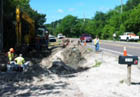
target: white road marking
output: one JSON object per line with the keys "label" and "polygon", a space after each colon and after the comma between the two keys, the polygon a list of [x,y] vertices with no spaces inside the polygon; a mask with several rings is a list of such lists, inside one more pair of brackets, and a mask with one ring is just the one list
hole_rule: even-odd
{"label": "white road marking", "polygon": [[[102,50],[108,51],[113,53],[117,53],[118,54],[123,55],[123,52],[114,51],[109,49],[103,48],[99,48]],[[94,48],[95,50],[95,47],[91,45],[88,44],[87,46],[91,48]],[[133,56],[135,55],[127,54],[129,56]],[[139,55],[138,58],[140,59]]]}
{"label": "white road marking", "polygon": [[[105,50],[110,52],[119,54],[123,55],[123,53],[121,52],[116,51],[108,49],[102,48],[100,49]],[[131,56],[132,56],[134,55],[128,54],[126,55]]]}

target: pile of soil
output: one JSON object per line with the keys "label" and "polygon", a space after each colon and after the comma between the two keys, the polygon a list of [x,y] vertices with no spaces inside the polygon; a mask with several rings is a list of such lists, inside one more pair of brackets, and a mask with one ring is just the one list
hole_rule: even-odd
{"label": "pile of soil", "polygon": [[91,52],[89,51],[88,51],[86,47],[83,46],[78,44],[77,41],[75,42],[70,43],[67,47],[63,48],[59,47],[61,48],[56,48],[58,49],[54,51],[49,57],[43,58],[41,62],[40,63],[43,68],[49,68],[47,69],[57,74],[68,74],[77,72],[83,68],[83,69],[87,67],[83,65],[85,64],[84,63],[88,62],[87,61],[85,57],[87,55]]}
{"label": "pile of soil", "polygon": [[65,64],[66,64],[72,68],[76,70],[81,67],[83,62],[87,60],[83,57],[83,56],[80,50],[78,50],[80,49],[76,47],[72,47],[70,48],[66,48],[62,53],[63,58],[64,56],[64,60],[63,60]]}

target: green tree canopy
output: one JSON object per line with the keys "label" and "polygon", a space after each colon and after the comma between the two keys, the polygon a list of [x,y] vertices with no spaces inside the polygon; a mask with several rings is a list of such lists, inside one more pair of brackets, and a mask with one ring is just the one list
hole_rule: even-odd
{"label": "green tree canopy", "polygon": [[77,17],[70,15],[67,16],[60,20],[62,21],[58,23],[60,24],[52,28],[53,23],[50,24],[47,26],[51,28],[51,32],[53,28],[55,35],[60,32],[70,37],[78,37],[83,33],[88,33],[92,35],[93,37],[94,38],[97,34],[100,38],[107,39],[112,39],[113,32],[114,33],[118,34],[116,35],[118,36],[126,31],[131,32],[133,32],[140,35],[140,0],[128,0],[126,4],[123,5],[123,13],[121,13],[121,7],[120,5],[115,7],[115,8],[111,10],[106,13],[105,13],[98,11],[96,12],[95,16],[91,19],[78,19]]}

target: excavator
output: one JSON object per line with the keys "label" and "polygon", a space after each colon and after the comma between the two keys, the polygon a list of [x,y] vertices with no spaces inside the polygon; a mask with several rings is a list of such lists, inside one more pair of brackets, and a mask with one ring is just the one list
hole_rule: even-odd
{"label": "excavator", "polygon": [[[18,54],[20,53],[25,54],[20,51],[22,50],[21,47],[29,47],[29,45],[36,44],[37,44],[35,39],[38,38],[44,40],[45,35],[46,37],[45,33],[46,35],[46,30],[42,28],[39,28],[37,32],[40,34],[38,36],[35,32],[35,21],[29,17],[29,15],[25,12],[23,10],[22,12],[18,6],[16,9],[16,33],[15,32],[16,36],[16,53]],[[4,64],[1,66],[0,64],[0,71],[4,71],[4,72],[9,70],[10,71],[22,71],[24,70],[20,70],[23,68],[19,69],[21,68],[15,68],[15,66],[17,67],[14,62],[10,64],[8,63],[9,64]],[[27,64],[28,67],[29,62],[28,60],[25,64]],[[20,52],[18,52],[18,47],[19,49]],[[39,42],[38,44],[40,44]]]}
{"label": "excavator", "polygon": [[[19,47],[23,45],[24,44],[28,46],[31,45],[35,45],[33,46],[37,45],[40,46],[46,44],[45,41],[45,39],[49,39],[45,37],[49,35],[46,34],[48,34],[45,28],[43,27],[39,27],[36,31],[35,33],[35,21],[29,17],[27,13],[23,11],[19,10],[21,9],[17,7],[16,10],[16,32],[17,40],[16,38],[17,42],[17,47]],[[27,22],[27,25],[29,25],[29,27],[26,26],[26,27],[23,28],[23,24],[22,26],[23,20]],[[26,29],[29,28],[27,29],[29,30],[24,30]]]}
{"label": "excavator", "polygon": [[[26,12],[21,12],[20,8],[17,7],[16,10],[16,43],[17,41],[16,45],[17,49],[16,47],[16,51],[18,51],[17,47],[18,48],[19,48],[23,46],[23,44],[27,45],[31,45],[29,44],[33,42],[32,41],[35,36],[35,24],[34,20],[31,19]],[[23,68],[22,66],[27,65],[26,66],[25,70],[26,68],[27,70],[27,68],[30,63],[30,61],[25,62],[25,63],[20,66],[18,64],[17,65],[15,61],[11,61],[6,64],[1,65],[3,66],[0,65],[0,71],[7,72],[14,72],[12,71],[20,72],[24,71],[24,66]],[[23,20],[28,23],[26,24],[28,25],[23,24],[24,23]],[[25,25],[25,27],[23,26]],[[21,52],[21,49],[20,50]]]}
{"label": "excavator", "polygon": [[[19,9],[17,6],[16,11],[16,36],[17,40],[16,38],[17,41],[16,46],[18,47],[22,45],[23,43],[27,45],[31,45],[29,44],[32,43],[32,41],[35,36],[35,21],[29,17],[27,13],[22,11],[21,13],[20,7]],[[22,31],[25,29],[22,29],[22,20],[26,21],[29,25],[28,29],[29,27],[29,31],[24,30],[26,31]]]}

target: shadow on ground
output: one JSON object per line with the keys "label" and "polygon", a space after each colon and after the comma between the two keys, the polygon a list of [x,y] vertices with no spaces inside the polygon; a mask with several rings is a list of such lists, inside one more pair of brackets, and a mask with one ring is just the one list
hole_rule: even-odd
{"label": "shadow on ground", "polygon": [[19,84],[19,86],[15,86],[14,83],[7,84],[3,84],[6,85],[0,89],[0,96],[3,97],[13,96],[18,97],[25,96],[23,97],[27,96],[25,97],[30,96],[42,96],[46,95],[45,96],[53,94],[53,95],[56,94],[56,95],[60,93],[61,93],[61,89],[65,89],[66,88],[68,84],[64,82],[58,81],[60,82],[55,82],[52,84],[47,84],[35,86],[31,85],[25,85]]}

